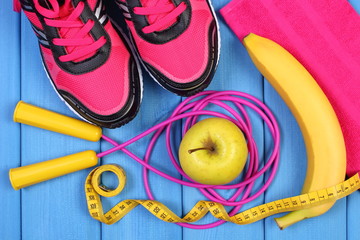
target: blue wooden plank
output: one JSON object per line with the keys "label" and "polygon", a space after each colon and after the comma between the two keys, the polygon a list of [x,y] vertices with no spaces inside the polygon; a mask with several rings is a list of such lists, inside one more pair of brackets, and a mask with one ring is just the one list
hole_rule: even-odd
{"label": "blue wooden plank", "polygon": [[[251,62],[251,60],[246,58],[247,54],[241,43],[225,24],[219,15],[220,32],[221,36],[221,55],[219,65],[216,73],[209,89],[216,90],[234,90],[249,93],[260,99],[263,99],[263,82],[261,76]],[[264,239],[264,233],[263,220],[249,225],[241,226],[230,223],[226,223],[215,228],[204,230],[196,230],[184,228],[183,233],[183,239],[213,239],[221,236],[221,239],[232,239],[236,236],[246,236],[252,239]],[[204,196],[195,188],[183,187],[184,210],[183,214],[187,213],[194,205],[198,200],[206,200]],[[250,115],[253,123],[254,137],[257,142],[261,159],[263,159],[263,125],[259,118],[250,111]],[[263,196],[244,206],[242,210],[245,210],[249,208],[263,203]],[[212,1],[215,9],[217,10],[224,6],[229,1]],[[208,223],[212,222],[216,219],[210,214],[198,223]],[[258,189],[262,181],[261,177],[253,189]],[[223,196],[230,196],[231,191],[223,191]]]}
{"label": "blue wooden plank", "polygon": [[[181,99],[177,96],[163,89],[152,80],[143,69],[144,85],[144,95],[140,110],[136,118],[126,125],[116,130],[106,130],[104,132],[120,142],[125,141],[146,130],[156,124],[164,120],[170,115],[172,110],[178,105]],[[162,222],[149,213],[143,207],[138,207],[132,211],[119,222],[110,226],[102,224],[102,239],[112,239],[116,236],[120,236],[125,239],[168,239],[170,235],[175,239],[182,239],[182,231],[180,227],[173,224]],[[125,169],[128,179],[127,184],[123,192],[116,197],[104,200],[106,210],[114,205],[121,200],[128,199],[147,199],[142,180],[142,166],[121,152],[119,152],[103,158],[102,164],[112,163],[116,163],[120,165]],[[150,173],[150,184],[156,199],[162,202],[179,215],[182,209],[181,200],[181,186],[162,178],[155,174]],[[150,160],[153,165],[162,170],[175,177],[179,175],[172,166],[167,156],[164,139],[162,135],[157,143]],[[129,146],[128,149],[135,153],[138,157],[143,157],[145,153],[145,149],[149,141],[149,136]],[[114,20],[118,20],[118,8],[109,5],[109,14]],[[102,178],[105,184],[114,184],[112,176],[106,176]],[[102,150],[109,148],[109,144],[102,143]],[[124,27],[121,21],[116,21],[119,25]],[[175,135],[175,140],[180,138]]]}
{"label": "blue wooden plank", "polygon": [[[109,134],[113,138],[121,142],[123,142],[135,136],[167,118],[180,101],[180,97],[166,91],[156,84],[147,74],[142,74],[145,76],[144,83],[144,98],[139,112],[135,119],[127,125],[115,130],[105,130],[105,134]],[[170,235],[172,239],[177,240],[182,239],[182,229],[177,225],[161,221],[149,213],[143,207],[138,207],[132,211],[119,222],[109,226],[102,224],[102,240],[111,240],[116,236],[120,236],[125,239],[169,239]],[[125,199],[148,199],[145,193],[142,179],[142,169],[141,165],[121,152],[104,157],[102,164],[115,163],[121,165],[127,173],[127,183],[124,191],[115,197],[104,200],[106,210],[113,206],[118,202]],[[150,185],[156,199],[162,202],[177,214],[181,215],[182,208],[181,201],[181,186],[165,179],[155,174],[150,173]],[[164,135],[158,140],[150,161],[152,165],[169,174],[175,177],[179,177],[179,175],[172,165],[168,158],[165,145]],[[128,149],[140,157],[144,156],[146,147],[149,141],[149,136],[129,146]],[[103,178],[106,183],[111,183],[111,176]],[[102,150],[109,148],[109,144],[103,142]]]}
{"label": "blue wooden plank", "polygon": [[[358,227],[360,211],[360,203],[359,205],[360,199],[360,192],[358,191],[350,195],[347,199],[347,236],[349,240],[352,240],[359,239],[360,233],[360,228]],[[360,1],[356,0],[349,0],[349,1],[357,12],[360,14]]]}
{"label": "blue wooden plank", "polygon": [[359,201],[360,203],[360,192],[356,190],[356,192],[347,197],[347,236],[349,240],[354,240],[359,239],[360,233],[360,229],[358,226],[359,222],[360,206]]}
{"label": "blue wooden plank", "polygon": [[[84,170],[29,187],[22,190],[22,239],[100,239],[100,224],[92,220],[88,214],[83,187],[88,170]],[[41,61],[36,37],[32,31],[28,21],[24,15],[22,15],[21,67],[22,81],[22,99],[26,102],[74,117],[74,115],[57,96],[45,74]],[[22,165],[26,165],[63,156],[85,150],[90,149],[97,150],[101,147],[99,142],[94,143],[24,125],[22,125],[21,153]]]}
{"label": "blue wooden plank", "polygon": [[0,162],[0,204],[2,207],[2,216],[0,219],[0,231],[2,239],[20,239],[21,235],[20,201],[20,192],[12,189],[8,177],[8,173],[9,169],[20,165],[20,127],[12,121],[13,109],[20,97],[20,49],[19,45],[20,39],[20,15],[12,11],[12,5],[11,1],[0,1],[0,14],[1,18],[0,23],[1,35],[4,36],[0,38],[0,81],[1,85],[0,94],[1,98],[0,105],[1,114],[0,115],[0,151],[2,158]]}

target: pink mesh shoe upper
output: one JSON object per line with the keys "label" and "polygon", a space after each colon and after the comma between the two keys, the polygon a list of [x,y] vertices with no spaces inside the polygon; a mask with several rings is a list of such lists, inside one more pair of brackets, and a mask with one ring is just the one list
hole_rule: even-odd
{"label": "pink mesh shoe upper", "polygon": [[191,1],[192,15],[189,27],[179,36],[175,39],[163,44],[152,44],[142,39],[136,32],[133,22],[129,20],[126,21],[131,31],[140,55],[143,60],[157,69],[161,71],[162,74],[174,81],[180,83],[187,83],[198,79],[204,72],[208,62],[209,54],[209,38],[208,33],[210,24],[213,20],[212,14],[207,2],[204,0]]}
{"label": "pink mesh shoe upper", "polygon": [[91,72],[79,75],[75,77],[59,68],[55,61],[51,52],[48,48],[41,47],[43,54],[44,62],[48,69],[52,79],[59,90],[64,90],[70,93],[82,102],[87,108],[96,113],[102,115],[110,115],[120,110],[124,105],[128,97],[129,81],[126,80],[129,79],[129,63],[130,55],[126,48],[113,28],[110,22],[108,22],[105,27],[111,39],[112,44],[110,56],[109,57],[105,64]]}

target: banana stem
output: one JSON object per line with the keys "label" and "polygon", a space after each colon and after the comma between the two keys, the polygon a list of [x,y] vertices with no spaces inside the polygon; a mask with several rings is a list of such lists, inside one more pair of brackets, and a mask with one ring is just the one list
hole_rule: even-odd
{"label": "banana stem", "polygon": [[275,218],[274,220],[275,220],[278,226],[281,230],[285,229],[285,228],[294,224],[307,218],[308,217],[304,216],[303,211],[299,210],[300,211],[294,211],[287,214],[279,218]]}

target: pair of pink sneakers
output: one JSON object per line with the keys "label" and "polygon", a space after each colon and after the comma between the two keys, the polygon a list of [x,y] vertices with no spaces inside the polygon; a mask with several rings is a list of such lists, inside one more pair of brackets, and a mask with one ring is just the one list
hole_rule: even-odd
{"label": "pair of pink sneakers", "polygon": [[161,86],[170,91],[182,96],[189,96],[201,91],[208,86],[214,74],[219,56],[219,37],[216,17],[208,0],[113,0],[122,11],[130,33],[130,42],[121,30],[113,24],[106,13],[103,0],[14,0],[16,10],[22,9],[28,18],[39,41],[39,45],[44,66],[55,89],[61,98],[77,113],[85,119],[100,126],[111,128],[115,128],[125,124],[135,117],[139,109],[142,97],[142,77],[137,58],[142,62],[144,67]]}

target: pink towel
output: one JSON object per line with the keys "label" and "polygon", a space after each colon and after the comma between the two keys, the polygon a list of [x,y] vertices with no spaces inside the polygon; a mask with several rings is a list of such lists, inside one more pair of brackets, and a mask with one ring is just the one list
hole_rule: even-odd
{"label": "pink towel", "polygon": [[273,40],[287,49],[309,70],[329,99],[333,106],[338,117],[344,134],[347,152],[347,175],[351,176],[355,173],[360,171],[360,16],[346,0],[233,0],[220,11],[222,15],[229,26],[241,40],[251,32]]}

